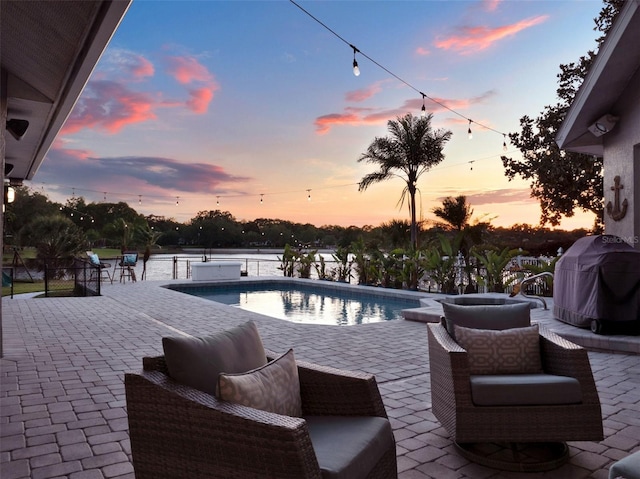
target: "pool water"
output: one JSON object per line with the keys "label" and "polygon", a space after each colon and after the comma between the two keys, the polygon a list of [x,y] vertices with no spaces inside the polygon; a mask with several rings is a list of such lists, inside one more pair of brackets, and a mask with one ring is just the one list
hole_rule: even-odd
{"label": "pool water", "polygon": [[350,325],[371,323],[403,319],[402,310],[421,306],[418,299],[414,300],[350,291],[340,291],[336,288],[315,287],[296,284],[292,285],[267,283],[258,284],[228,285],[197,287],[174,287],[179,291],[246,310],[297,323],[332,325]]}

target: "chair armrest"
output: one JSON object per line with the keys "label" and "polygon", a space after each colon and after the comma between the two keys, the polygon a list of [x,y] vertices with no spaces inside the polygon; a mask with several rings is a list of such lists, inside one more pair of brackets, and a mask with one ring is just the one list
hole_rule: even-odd
{"label": "chair armrest", "polygon": [[124,374],[132,454],[136,478],[212,477],[217,478],[240,477],[260,477],[265,474],[271,477],[320,479],[319,468],[304,419],[279,415],[219,400],[208,394],[178,383],[159,371],[147,371],[140,374]]}
{"label": "chair armrest", "polygon": [[565,339],[543,327],[540,327],[540,340],[542,364],[544,372],[551,374],[571,377],[575,378],[580,382],[582,393],[584,403],[599,404],[599,399],[589,360],[587,350],[580,346],[572,342]]}
{"label": "chair armrest", "polygon": [[428,337],[432,403],[434,408],[442,407],[473,406],[471,395],[469,359],[467,352],[450,336],[445,327],[440,323],[428,323]]}
{"label": "chair armrest", "polygon": [[300,361],[297,361],[302,405],[304,415],[333,415],[356,416],[374,416],[388,418],[374,375],[341,370]]}

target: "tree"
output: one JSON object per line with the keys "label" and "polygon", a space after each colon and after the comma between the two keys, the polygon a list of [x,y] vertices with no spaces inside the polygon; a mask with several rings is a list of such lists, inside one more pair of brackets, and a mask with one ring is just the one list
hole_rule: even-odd
{"label": "tree", "polygon": [[431,211],[439,218],[444,221],[435,225],[447,230],[451,230],[456,232],[460,246],[460,251],[463,255],[468,283],[466,292],[475,292],[471,276],[470,251],[471,247],[481,243],[483,233],[489,228],[490,224],[486,222],[477,221],[470,225],[470,221],[473,214],[473,210],[466,200],[466,196],[460,195],[456,197],[445,197],[442,207],[434,207]]}
{"label": "tree", "polygon": [[59,214],[45,216],[39,216],[35,218],[21,230],[20,235],[23,239],[29,238],[36,249],[36,256],[40,261],[40,266],[48,265],[48,278],[63,277],[64,271],[60,268],[67,268],[73,266],[73,258],[85,249],[87,244],[86,238],[82,230],[69,219]]}
{"label": "tree", "polygon": [[[601,230],[603,210],[603,192],[602,159],[587,155],[560,151],[555,142],[555,136],[595,56],[594,51],[590,51],[576,63],[560,65],[559,84],[557,91],[558,103],[552,106],[546,106],[543,112],[535,120],[525,115],[520,120],[521,132],[509,134],[510,141],[522,152],[522,159],[501,156],[506,176],[511,180],[518,176],[530,181],[531,196],[538,199],[541,209],[540,225],[558,225],[562,217],[571,217],[576,209],[593,212],[596,216],[594,230]],[[601,45],[624,0],[606,0],[598,18],[594,19],[595,25],[594,30],[604,33],[597,41],[597,46]]]}
{"label": "tree", "polygon": [[[46,196],[25,186],[14,187],[15,191],[15,202],[6,204],[5,219],[5,236],[8,238],[17,235],[21,229],[36,217],[41,215],[45,216],[59,214],[61,205],[56,203],[52,203]],[[7,240],[8,245],[15,240]]]}
{"label": "tree", "polygon": [[407,185],[403,190],[399,203],[403,204],[408,194],[408,204],[411,220],[411,243],[414,248],[418,248],[417,232],[418,224],[416,218],[416,202],[417,182],[421,175],[437,164],[444,160],[443,148],[452,135],[451,131],[439,129],[433,130],[431,124],[433,115],[429,114],[424,117],[415,117],[410,112],[404,116],[388,122],[389,137],[376,137],[358,160],[379,165],[379,170],[363,177],[359,184],[359,191],[364,191],[372,184],[386,180],[395,176],[402,178]]}

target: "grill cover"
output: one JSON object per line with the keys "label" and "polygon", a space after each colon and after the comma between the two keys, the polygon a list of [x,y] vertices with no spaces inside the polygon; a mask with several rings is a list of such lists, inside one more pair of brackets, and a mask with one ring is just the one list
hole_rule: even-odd
{"label": "grill cover", "polygon": [[635,249],[615,235],[585,236],[576,241],[558,261],[555,267],[553,295],[555,316],[562,321],[580,327],[590,327],[592,320],[620,322],[640,321],[640,250]]}

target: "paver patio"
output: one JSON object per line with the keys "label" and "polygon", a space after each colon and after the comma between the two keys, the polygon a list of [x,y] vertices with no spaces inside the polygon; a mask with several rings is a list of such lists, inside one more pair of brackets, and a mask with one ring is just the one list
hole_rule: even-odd
{"label": "paver patio", "polygon": [[252,318],[257,324],[266,347],[277,352],[293,347],[297,358],[344,369],[359,370],[375,374],[396,435],[399,473],[401,479],[446,478],[607,478],[609,464],[640,448],[640,349],[640,338],[601,338],[551,319],[550,313],[538,310],[532,318],[596,346],[611,347],[637,353],[590,351],[589,355],[601,400],[605,434],[603,442],[571,442],[569,463],[548,473],[505,473],[468,462],[457,453],[448,435],[431,413],[426,324],[406,320],[347,327],[293,324],[158,287],[167,282],[142,282],[105,286],[101,298],[2,299],[5,351],[1,362],[0,425],[0,478],[65,478],[76,479],[133,478],[122,374],[140,369],[142,356],[161,354],[161,337],[170,335],[187,334],[198,336],[217,332]]}

